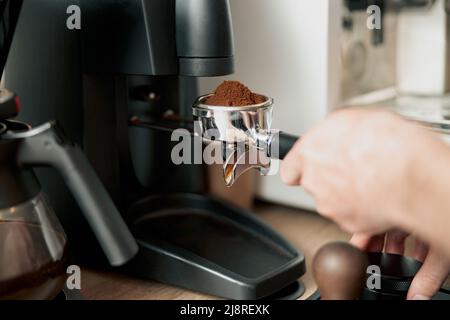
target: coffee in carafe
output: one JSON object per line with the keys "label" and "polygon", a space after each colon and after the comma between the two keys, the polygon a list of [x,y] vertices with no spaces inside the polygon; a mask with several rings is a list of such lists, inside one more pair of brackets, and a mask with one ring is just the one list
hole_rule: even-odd
{"label": "coffee in carafe", "polygon": [[66,237],[52,210],[47,204],[42,192],[30,201],[7,209],[0,209],[0,299],[53,299],[62,291],[66,280],[66,270],[68,262],[68,253]]}

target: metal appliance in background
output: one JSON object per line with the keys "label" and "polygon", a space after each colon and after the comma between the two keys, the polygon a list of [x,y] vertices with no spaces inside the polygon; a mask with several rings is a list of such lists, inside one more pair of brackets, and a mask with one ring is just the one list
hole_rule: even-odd
{"label": "metal appliance in background", "polygon": [[[391,25],[385,26],[385,32],[390,34],[390,41],[386,43],[386,52],[372,65],[374,69],[384,65],[386,69],[379,70],[377,74],[383,73],[387,80],[377,88],[369,88],[349,94],[343,94],[341,103],[343,107],[350,106],[383,107],[396,112],[409,119],[417,121],[427,127],[442,133],[445,139],[449,139],[449,123],[450,98],[448,94],[450,90],[450,14],[450,1],[442,0],[393,1],[386,1],[385,15],[393,18]],[[351,73],[346,73],[347,77],[355,82],[362,81]],[[379,83],[378,78],[373,76],[369,83]],[[354,54],[349,56],[356,61],[364,60],[362,55],[358,60]],[[345,85],[359,88],[349,80]],[[354,65],[354,63],[349,63],[343,66]],[[351,70],[344,67],[344,71]]]}
{"label": "metal appliance in background", "polygon": [[450,23],[450,1],[445,0],[430,1],[430,5],[423,10],[411,10],[402,12],[399,16],[397,55],[397,79],[396,94],[393,98],[377,103],[404,116],[409,119],[417,121],[426,127],[439,133],[445,141],[450,142]]}
{"label": "metal appliance in background", "polygon": [[[235,39],[236,59],[236,73],[230,78],[240,80],[257,92],[263,92],[274,98],[276,102],[272,126],[300,136],[333,110],[350,105],[385,106],[411,117],[415,115],[423,120],[435,118],[442,120],[447,115],[445,106],[448,68],[448,18],[446,7],[450,2],[441,0],[280,0],[230,0],[234,26],[237,31]],[[269,201],[314,210],[315,206],[312,198],[301,189],[289,187],[283,184],[279,176],[275,174],[259,178],[257,185],[257,197]],[[369,29],[366,24],[373,12],[366,12],[370,5],[377,5],[381,11],[381,29]],[[200,93],[210,93],[223,79],[199,79]],[[274,171],[278,170],[278,161],[272,161]]]}
{"label": "metal appliance in background", "polygon": [[[222,297],[252,299],[270,296],[299,297],[304,288],[297,280],[304,272],[304,256],[270,228],[248,213],[203,194],[205,189],[202,165],[174,165],[171,159],[171,150],[177,142],[171,141],[171,132],[178,127],[192,128],[192,102],[198,97],[197,78],[231,74],[234,68],[233,31],[228,0],[78,0],[24,0],[5,75],[5,85],[19,94],[25,107],[20,118],[34,125],[56,118],[83,149],[128,225],[139,246],[139,253],[121,271]],[[40,169],[37,174],[74,248],[78,260],[100,265],[102,254],[95,245],[95,239],[78,213],[79,208],[60,177],[48,170]],[[81,30],[68,28],[66,23],[75,2],[81,13]]]}

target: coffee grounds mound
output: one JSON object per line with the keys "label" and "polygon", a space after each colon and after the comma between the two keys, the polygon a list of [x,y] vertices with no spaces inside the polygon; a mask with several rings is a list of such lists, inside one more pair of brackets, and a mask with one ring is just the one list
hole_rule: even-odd
{"label": "coffee grounds mound", "polygon": [[237,81],[224,81],[215,91],[213,95],[209,97],[205,100],[205,104],[213,106],[246,106],[258,104],[263,103],[267,100],[265,97],[258,94],[254,93],[247,87],[241,83]]}

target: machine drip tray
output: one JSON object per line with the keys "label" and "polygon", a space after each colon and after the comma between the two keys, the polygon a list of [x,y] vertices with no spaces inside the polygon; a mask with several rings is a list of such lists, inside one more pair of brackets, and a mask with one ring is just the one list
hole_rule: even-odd
{"label": "machine drip tray", "polygon": [[136,258],[126,266],[127,271],[139,276],[153,279],[184,288],[230,299],[259,299],[272,296],[282,298],[283,296],[295,298],[303,294],[303,285],[296,282],[305,272],[304,256],[296,250],[278,234],[251,214],[211,198],[194,194],[179,194],[175,195],[155,196],[143,200],[133,206],[129,213],[131,229],[141,248]]}

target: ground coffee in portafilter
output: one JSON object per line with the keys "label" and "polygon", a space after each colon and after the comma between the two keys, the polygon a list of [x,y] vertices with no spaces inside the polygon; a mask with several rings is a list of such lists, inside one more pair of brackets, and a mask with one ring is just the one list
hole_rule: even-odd
{"label": "ground coffee in portafilter", "polygon": [[263,103],[267,100],[264,96],[254,93],[247,87],[241,83],[237,81],[225,81],[215,90],[214,94],[207,98],[204,102],[208,105],[215,106],[246,106],[258,104]]}

